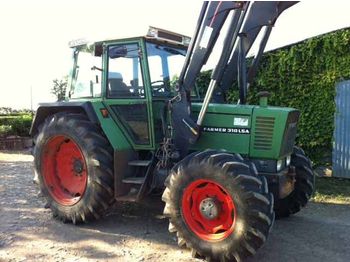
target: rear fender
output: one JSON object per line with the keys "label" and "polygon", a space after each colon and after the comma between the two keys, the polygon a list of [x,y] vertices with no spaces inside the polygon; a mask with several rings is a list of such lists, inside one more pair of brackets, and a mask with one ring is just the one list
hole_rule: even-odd
{"label": "rear fender", "polygon": [[44,103],[40,104],[34,117],[30,131],[30,135],[33,137],[38,132],[38,128],[45,120],[48,116],[61,112],[80,113],[84,114],[88,117],[90,121],[96,124],[100,124],[99,120],[95,112],[91,102],[56,102],[52,103]]}

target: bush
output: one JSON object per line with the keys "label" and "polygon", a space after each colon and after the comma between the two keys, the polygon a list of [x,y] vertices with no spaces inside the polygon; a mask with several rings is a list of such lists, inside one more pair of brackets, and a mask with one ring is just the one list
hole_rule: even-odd
{"label": "bush", "polygon": [[0,119],[0,136],[7,136],[11,135],[18,136],[29,136],[29,133],[31,125],[32,119],[31,115],[23,114],[21,115],[11,115],[1,116]]}
{"label": "bush", "polygon": [[29,116],[20,116],[22,117],[15,118],[13,122],[12,123],[12,131],[15,135],[22,136],[29,136],[30,127],[31,127],[32,118]]}
{"label": "bush", "polygon": [[0,138],[3,137],[9,136],[11,133],[11,128],[13,128],[9,125],[0,125]]}

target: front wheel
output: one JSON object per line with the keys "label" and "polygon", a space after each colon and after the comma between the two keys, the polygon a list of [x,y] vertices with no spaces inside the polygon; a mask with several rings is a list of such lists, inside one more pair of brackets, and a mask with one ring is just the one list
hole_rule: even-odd
{"label": "front wheel", "polygon": [[179,246],[186,246],[192,249],[192,255],[222,261],[238,261],[255,254],[256,250],[265,242],[274,220],[273,203],[272,194],[268,193],[266,179],[257,177],[255,169],[252,165],[245,164],[241,156],[210,150],[190,155],[184,159],[174,167],[166,182],[166,187],[162,198],[165,203],[164,215],[169,217],[169,232],[176,232]]}
{"label": "front wheel", "polygon": [[113,198],[113,175],[112,171],[113,163],[111,147],[99,128],[88,120],[85,115],[68,113],[58,113],[47,118],[35,138],[34,157],[36,171],[38,175],[41,190],[47,201],[47,205],[52,209],[53,216],[65,222],[70,222],[77,223],[99,218],[107,209]]}

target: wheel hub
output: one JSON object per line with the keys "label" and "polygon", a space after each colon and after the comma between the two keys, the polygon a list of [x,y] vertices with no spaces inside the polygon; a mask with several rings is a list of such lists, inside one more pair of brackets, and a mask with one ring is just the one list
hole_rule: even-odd
{"label": "wheel hub", "polygon": [[81,160],[77,159],[75,159],[73,163],[73,169],[77,176],[81,176],[81,174],[83,170],[83,164]]}
{"label": "wheel hub", "polygon": [[233,233],[236,221],[236,208],[232,197],[224,187],[216,181],[207,179],[197,179],[189,184],[184,190],[182,201],[182,214],[187,225],[194,233],[202,239],[208,241],[219,241],[224,239]]}
{"label": "wheel hub", "polygon": [[208,197],[210,198],[206,198],[201,201],[199,206],[200,212],[202,216],[209,220],[213,220],[217,218],[219,215],[221,211],[221,207],[219,202],[215,199],[217,198],[212,198]]}

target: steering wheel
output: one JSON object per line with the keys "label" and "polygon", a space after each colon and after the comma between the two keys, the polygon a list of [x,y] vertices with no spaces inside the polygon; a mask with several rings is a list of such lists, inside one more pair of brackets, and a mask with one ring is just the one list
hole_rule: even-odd
{"label": "steering wheel", "polygon": [[[151,84],[153,91],[158,92],[163,88],[165,88],[165,81],[163,80],[159,80],[151,82]],[[152,86],[155,84],[157,84],[156,86]]]}

